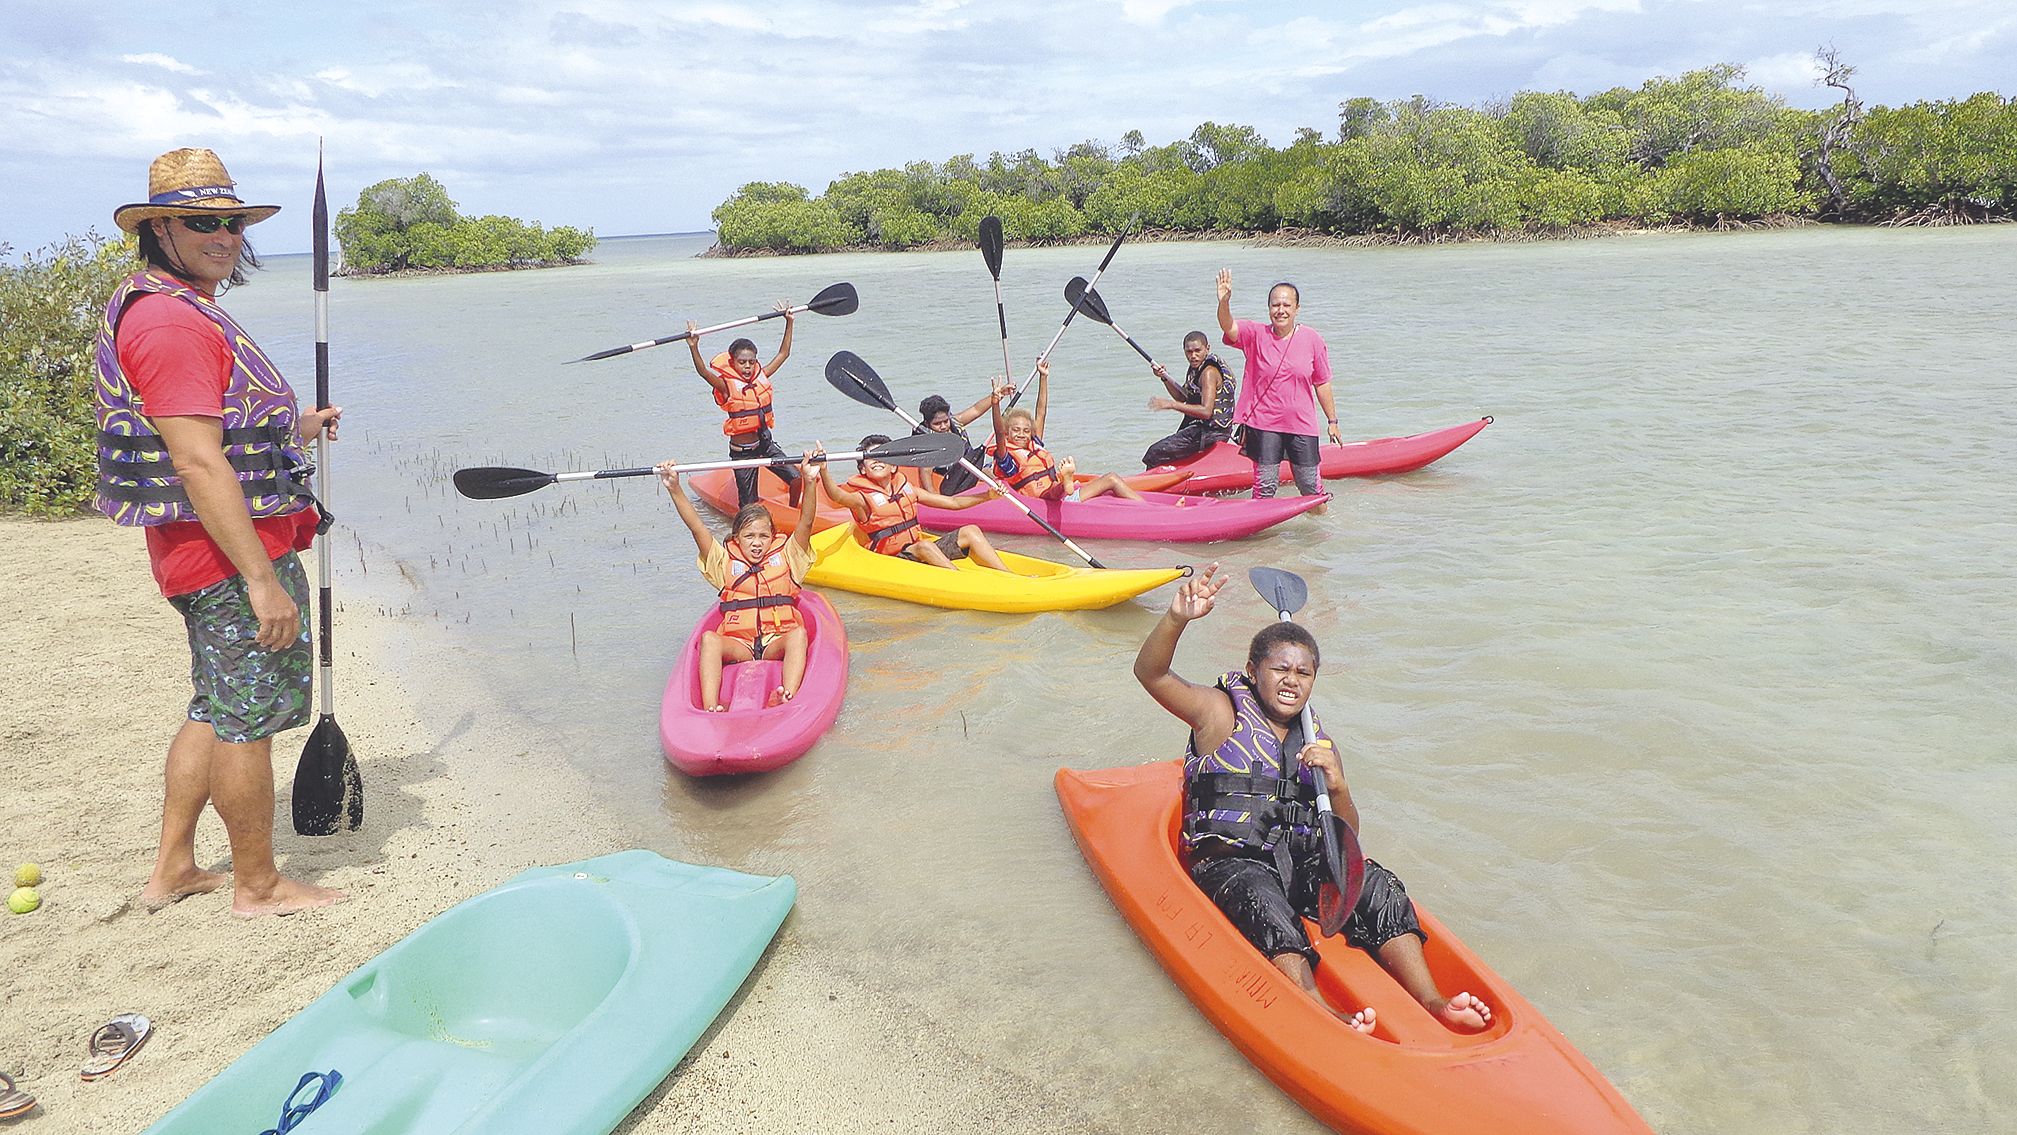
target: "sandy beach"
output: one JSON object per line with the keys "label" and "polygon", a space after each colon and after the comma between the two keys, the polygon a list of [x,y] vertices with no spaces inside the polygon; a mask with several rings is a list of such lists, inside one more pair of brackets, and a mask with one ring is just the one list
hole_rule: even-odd
{"label": "sandy beach", "polygon": [[[291,833],[287,786],[306,731],[276,738],[276,851],[283,871],[352,895],[332,910],[244,922],[230,916],[228,889],[149,915],[132,903],[149,869],[158,832],[163,751],[188,699],[181,621],[151,585],[141,534],[99,521],[0,522],[0,865],[37,861],[46,873],[41,910],[0,921],[0,1064],[42,1107],[0,1128],[31,1132],[139,1132],[348,972],[443,910],[533,865],[571,861],[628,847],[578,773],[549,756],[555,739],[478,704],[443,736],[427,733],[400,679],[384,667],[388,637],[429,632],[377,609],[339,612],[336,713],[362,763],[368,810],[362,831],[312,840]],[[841,972],[796,944],[794,915],[737,998],[685,1060],[617,1130],[627,1132],[979,1130],[1105,1131],[1048,1086],[990,1062],[975,1039],[911,1010],[871,975]],[[148,1015],[156,1033],[129,1064],[104,1080],[82,1083],[77,1074],[92,1029],[122,1011]],[[214,813],[206,813],[198,838],[199,862],[228,871],[228,843]],[[430,697],[455,697],[462,688],[452,670],[429,674]]]}

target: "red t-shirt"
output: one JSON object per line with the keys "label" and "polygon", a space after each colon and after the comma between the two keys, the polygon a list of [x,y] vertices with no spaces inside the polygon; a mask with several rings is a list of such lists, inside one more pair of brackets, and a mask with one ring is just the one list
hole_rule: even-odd
{"label": "red t-shirt", "polygon": [[[185,301],[161,294],[144,294],[129,305],[119,325],[117,344],[120,364],[137,397],[136,411],[150,417],[182,416],[223,417],[223,399],[234,363],[220,328]],[[146,539],[152,571],[164,596],[187,594],[227,579],[239,573],[199,521],[186,521],[146,527]],[[269,558],[310,547],[320,518],[313,507],[293,514],[252,520]]]}

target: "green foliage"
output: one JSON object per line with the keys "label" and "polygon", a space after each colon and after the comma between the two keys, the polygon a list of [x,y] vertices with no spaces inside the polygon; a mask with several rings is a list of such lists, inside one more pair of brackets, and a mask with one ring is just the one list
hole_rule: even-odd
{"label": "green foliage", "polygon": [[1648,210],[1656,216],[1671,216],[1697,220],[1754,218],[1801,211],[1812,206],[1812,197],[1799,189],[1800,167],[1791,156],[1761,148],[1747,147],[1678,154],[1653,175],[1645,190]]}
{"label": "green foliage", "polygon": [[[1432,236],[1555,230],[1609,221],[1718,223],[1785,214],[1858,216],[1877,220],[1935,208],[1961,220],[2008,215],[2017,208],[2017,102],[1991,94],[1857,114],[1801,111],[1746,81],[1743,68],[1726,63],[1581,98],[1572,93],[1524,91],[1486,109],[1454,106],[1423,96],[1385,103],[1359,96],[1339,103],[1336,141],[1302,127],[1285,149],[1275,149],[1251,126],[1205,122],[1178,139],[1156,146],[1132,129],[1114,147],[1089,139],[1043,157],[1033,149],[847,174],[814,200],[794,185],[747,185],[717,213],[723,245],[803,249],[840,247],[863,240],[885,247],[910,247],[943,237],[972,241],[984,216],[999,216],[1010,239],[1044,242],[1117,231],[1136,215],[1151,230],[1266,232],[1285,225],[1331,232]],[[1854,71],[1833,57],[1830,74],[1845,78]],[[1825,184],[1830,173],[1843,185],[1839,194]],[[782,210],[757,215],[766,202]]]}
{"label": "green foliage", "polygon": [[845,220],[831,203],[823,199],[813,200],[802,187],[785,183],[748,183],[713,212],[719,241],[724,247],[765,249],[783,252],[825,251],[860,243],[864,229]]}
{"label": "green foliage", "polygon": [[592,231],[560,225],[548,233],[538,224],[498,215],[464,218],[442,184],[424,172],[412,178],[386,180],[363,189],[356,205],[339,212],[334,227],[348,273],[373,273],[415,268],[449,268],[468,269],[563,264],[577,261],[596,244]]}
{"label": "green foliage", "polygon": [[94,233],[69,238],[22,257],[18,266],[5,263],[8,247],[0,243],[0,510],[47,516],[69,515],[90,509],[95,481],[95,337],[107,300],[120,281],[140,268],[133,239],[107,240]]}

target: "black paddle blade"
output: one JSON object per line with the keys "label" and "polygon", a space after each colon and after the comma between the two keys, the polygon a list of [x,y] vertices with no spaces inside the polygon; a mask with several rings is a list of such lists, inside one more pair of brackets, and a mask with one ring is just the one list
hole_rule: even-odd
{"label": "black paddle blade", "polygon": [[967,441],[959,435],[949,432],[942,433],[928,431],[922,434],[914,434],[874,446],[864,452],[864,456],[896,465],[924,468],[937,468],[953,464],[966,453]]}
{"label": "black paddle blade", "polygon": [[1090,289],[1085,278],[1076,276],[1066,285],[1065,294],[1068,302],[1091,318],[1111,327],[1112,319],[1101,297],[1095,289]]}
{"label": "black paddle blade", "polygon": [[318,164],[312,208],[313,291],[328,292],[329,250],[329,228],[322,159],[319,146],[318,151]]}
{"label": "black paddle blade", "polygon": [[857,355],[849,351],[840,351],[831,356],[826,365],[825,376],[829,384],[853,400],[883,410],[895,410],[895,403],[883,381],[869,365]]}
{"label": "black paddle blade", "polygon": [[459,493],[471,499],[500,499],[525,494],[556,482],[556,475],[527,469],[507,467],[472,467],[456,470],[452,479]]}
{"label": "black paddle blade", "polygon": [[292,794],[292,821],[296,833],[306,836],[334,835],[347,819],[351,831],[361,826],[363,815],[361,776],[345,735],[332,715],[324,714],[310,734],[297,767]]}
{"label": "black paddle blade", "polygon": [[832,285],[818,293],[807,305],[808,309],[830,316],[843,316],[851,314],[858,310],[858,295],[852,283],[843,282]]}
{"label": "black paddle blade", "polygon": [[1299,576],[1283,569],[1258,566],[1249,570],[1249,579],[1257,592],[1279,613],[1291,615],[1308,601],[1308,584]]}
{"label": "black paddle blade", "polygon": [[979,243],[984,259],[991,274],[995,279],[999,280],[1003,259],[1005,237],[1001,220],[997,216],[989,215],[982,219],[979,228]]}
{"label": "black paddle blade", "polygon": [[1334,936],[1340,932],[1363,891],[1365,871],[1365,860],[1355,834],[1345,821],[1334,813],[1324,813],[1322,817],[1326,866],[1331,880],[1321,885],[1319,895],[1319,929],[1324,936]]}

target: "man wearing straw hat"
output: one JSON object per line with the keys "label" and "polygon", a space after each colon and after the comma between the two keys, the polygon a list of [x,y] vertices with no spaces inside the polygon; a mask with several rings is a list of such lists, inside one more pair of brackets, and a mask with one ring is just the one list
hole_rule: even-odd
{"label": "man wearing straw hat", "polygon": [[149,199],[116,209],[114,224],[138,237],[142,267],[112,295],[97,339],[98,507],[116,522],[144,528],[153,575],[188,627],[194,697],[168,751],[162,828],[156,862],[139,900],[150,911],[223,886],[225,876],[202,869],[195,860],[194,829],[206,803],[214,804],[230,838],[234,913],[244,917],[289,913],[338,902],[344,894],[280,875],[274,860],[271,737],[308,721],[311,683],[306,580],[297,556],[326,524],[307,485],[306,445],[320,434],[334,439],[340,409],[302,410],[278,369],[217,303],[218,294],[259,266],[243,230],[278,213],[278,206],[244,204],[219,158],[208,149],[178,149],[156,159],[149,170]]}

